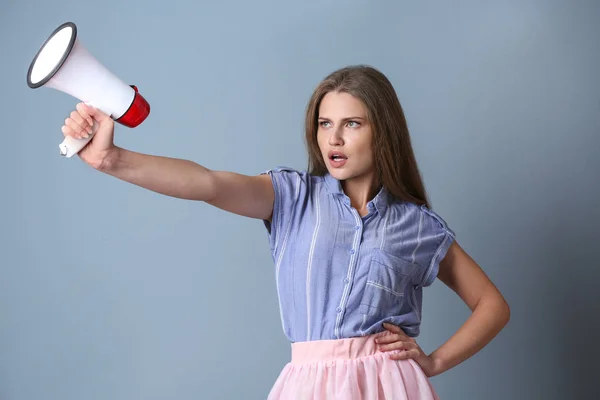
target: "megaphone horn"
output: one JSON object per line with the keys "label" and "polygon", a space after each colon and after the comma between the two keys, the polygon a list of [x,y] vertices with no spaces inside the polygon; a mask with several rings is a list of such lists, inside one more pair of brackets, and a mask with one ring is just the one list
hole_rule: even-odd
{"label": "megaphone horn", "polygon": [[[30,88],[49,87],[66,93],[102,111],[122,125],[133,128],[142,123],[150,113],[150,106],[135,86],[125,84],[88,52],[77,37],[77,26],[72,22],[67,22],[57,27],[39,49],[29,67],[27,74],[27,83]],[[90,138],[76,139],[67,136],[59,146],[60,154],[66,157],[71,157],[79,152],[91,139],[96,131],[97,127],[95,123]]]}

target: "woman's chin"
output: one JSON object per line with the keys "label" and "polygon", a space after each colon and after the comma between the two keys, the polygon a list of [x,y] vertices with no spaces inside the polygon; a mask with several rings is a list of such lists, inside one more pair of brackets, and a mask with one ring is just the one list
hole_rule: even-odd
{"label": "woman's chin", "polygon": [[331,176],[336,179],[342,181],[352,177],[351,173],[350,172],[341,168],[328,168],[328,171]]}
{"label": "woman's chin", "polygon": [[370,179],[373,177],[373,173],[368,171],[360,171],[352,170],[346,167],[338,168],[333,168],[330,166],[327,167],[328,171],[331,176],[336,179],[340,181],[345,181],[354,180],[361,181],[365,179]]}

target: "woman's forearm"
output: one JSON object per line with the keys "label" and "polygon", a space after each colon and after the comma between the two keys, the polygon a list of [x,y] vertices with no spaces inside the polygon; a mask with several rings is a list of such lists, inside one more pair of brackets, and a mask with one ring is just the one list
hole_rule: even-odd
{"label": "woman's forearm", "polygon": [[187,160],[139,153],[117,147],[108,158],[106,163],[98,170],[117,178],[155,192],[174,197],[185,199],[206,201],[214,197],[214,183],[211,176],[210,170],[194,162]]}
{"label": "woman's forearm", "polygon": [[479,351],[491,341],[503,328],[508,322],[510,318],[510,308],[504,299],[496,291],[492,290],[489,295],[484,295],[477,305],[468,319],[452,337],[430,355],[434,363],[434,375],[438,375],[448,370],[461,363]]}

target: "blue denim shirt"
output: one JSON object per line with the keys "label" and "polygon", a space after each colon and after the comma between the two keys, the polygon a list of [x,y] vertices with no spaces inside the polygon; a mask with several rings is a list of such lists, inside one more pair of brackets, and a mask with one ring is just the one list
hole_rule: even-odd
{"label": "blue denim shirt", "polygon": [[383,188],[368,205],[368,214],[361,217],[344,193],[340,182],[328,174],[323,177],[311,175],[303,171],[281,167],[264,172],[270,175],[275,193],[274,207],[271,223],[265,221],[274,264],[281,317],[284,333],[291,342],[345,338],[366,335],[382,331],[384,321],[399,325],[409,336],[418,337],[421,319],[423,288],[432,284],[437,275],[439,265],[454,239],[454,233],[438,215],[426,207],[395,199]]}

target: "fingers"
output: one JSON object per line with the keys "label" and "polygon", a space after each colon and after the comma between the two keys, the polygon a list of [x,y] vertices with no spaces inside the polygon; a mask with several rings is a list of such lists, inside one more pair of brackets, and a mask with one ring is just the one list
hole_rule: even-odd
{"label": "fingers", "polygon": [[77,110],[80,116],[87,121],[87,122],[91,127],[93,124],[93,119],[90,113],[93,112],[93,109],[83,103],[78,103],[76,107]]}
{"label": "fingers", "polygon": [[414,340],[415,339],[409,338],[413,340],[395,341],[391,343],[379,346],[379,351],[384,352],[394,352],[389,355],[390,359],[396,360],[415,359],[421,355],[421,352],[419,347]]}
{"label": "fingers", "polygon": [[77,105],[77,109],[84,118],[91,124],[92,118],[99,122],[103,122],[105,120],[110,119],[110,116],[105,113],[101,110],[90,105],[84,103],[80,103]]}
{"label": "fingers", "polygon": [[90,107],[87,106],[83,103],[78,103],[76,109],[77,107],[77,111],[82,119],[85,119],[90,126],[94,124],[94,120],[90,114]]}
{"label": "fingers", "polygon": [[402,334],[404,333],[402,329],[399,326],[392,324],[384,322],[383,325],[383,327],[387,330],[391,332],[400,334],[401,332]]}
{"label": "fingers", "polygon": [[91,135],[92,131],[93,121],[91,117],[80,104],[77,106],[77,110],[74,110],[65,121],[64,125],[61,130],[65,136],[71,136],[78,139],[87,138]]}
{"label": "fingers", "polygon": [[69,117],[65,120],[65,124],[63,125],[62,132],[66,135],[71,136],[78,139],[88,138],[91,133],[91,126],[90,128],[86,121],[85,127],[83,127],[76,122],[74,118]]}
{"label": "fingers", "polygon": [[394,341],[394,342],[383,344],[379,346],[379,350],[381,351],[404,350],[409,350],[418,349],[418,347],[415,342],[411,341]]}
{"label": "fingers", "polygon": [[414,349],[411,350],[403,351],[396,353],[390,354],[390,359],[397,360],[416,359],[420,354],[418,350]]}
{"label": "fingers", "polygon": [[392,333],[391,334],[380,337],[376,339],[376,343],[390,343],[396,341],[410,340],[413,339],[406,335],[402,329],[399,326],[387,323],[383,323],[383,327],[388,331]]}
{"label": "fingers", "polygon": [[382,324],[386,330],[390,332],[390,333],[377,338],[375,340],[380,351],[384,352],[397,351],[389,356],[391,359],[398,360],[412,358],[417,358],[420,354],[420,349],[414,338],[407,336],[399,326],[387,323]]}
{"label": "fingers", "polygon": [[387,344],[395,342],[400,341],[406,340],[408,337],[404,335],[398,334],[387,334],[389,335],[382,336],[375,339],[376,344]]}
{"label": "fingers", "polygon": [[62,133],[63,131],[64,136],[70,136],[75,138],[80,139],[79,135],[69,126],[67,125],[63,125],[61,129]]}

